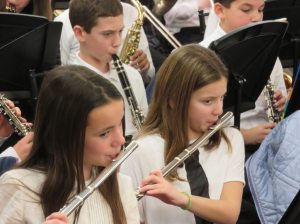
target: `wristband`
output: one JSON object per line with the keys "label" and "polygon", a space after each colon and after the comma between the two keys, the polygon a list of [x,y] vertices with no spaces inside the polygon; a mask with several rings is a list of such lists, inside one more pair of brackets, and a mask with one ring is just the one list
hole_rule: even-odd
{"label": "wristband", "polygon": [[181,192],[181,194],[185,195],[188,199],[188,200],[187,204],[183,207],[180,207],[184,210],[189,210],[191,207],[192,203],[191,199],[191,195],[186,192]]}

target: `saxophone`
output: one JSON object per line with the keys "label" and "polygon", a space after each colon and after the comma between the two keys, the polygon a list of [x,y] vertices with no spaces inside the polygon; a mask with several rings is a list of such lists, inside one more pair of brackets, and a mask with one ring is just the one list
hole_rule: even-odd
{"label": "saxophone", "polygon": [[131,0],[131,1],[137,10],[138,12],[138,17],[135,21],[132,26],[128,31],[124,41],[124,44],[121,51],[120,56],[120,60],[125,64],[129,64],[130,60],[130,56],[134,55],[139,46],[140,38],[140,31],[143,25],[144,17],[144,10],[141,4],[138,0]]}
{"label": "saxophone", "polygon": [[281,121],[281,115],[277,108],[276,104],[275,104],[276,102],[274,98],[274,86],[269,78],[265,87],[264,92],[265,99],[267,103],[267,113],[269,121],[272,122],[277,123]]}
{"label": "saxophone", "polygon": [[19,119],[6,103],[7,99],[8,98],[5,98],[3,94],[0,94],[0,113],[2,113],[8,120],[10,124],[11,125],[12,125],[16,133],[20,136],[24,136],[28,134],[31,130],[31,128],[27,126],[19,120]]}
{"label": "saxophone", "polygon": [[138,17],[136,21],[134,22],[132,26],[128,31],[124,41],[124,44],[121,50],[120,57],[121,61],[125,64],[129,64],[130,60],[130,56],[131,56],[135,53],[139,46],[140,38],[140,32],[143,25],[144,19],[145,18],[149,20],[149,21],[175,49],[181,47],[181,45],[179,42],[164,26],[151,12],[146,6],[142,5],[141,4],[138,0],[131,0],[132,3],[137,10],[138,12]]}
{"label": "saxophone", "polygon": [[116,70],[123,89],[130,109],[133,120],[134,125],[138,130],[141,129],[142,125],[144,121],[144,116],[138,104],[134,93],[131,86],[124,68],[121,61],[117,55],[112,55],[114,67]]}

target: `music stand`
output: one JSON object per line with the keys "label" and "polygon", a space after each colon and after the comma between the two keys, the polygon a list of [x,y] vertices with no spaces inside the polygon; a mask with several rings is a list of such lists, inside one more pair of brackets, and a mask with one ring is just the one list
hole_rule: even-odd
{"label": "music stand", "polygon": [[227,93],[224,99],[224,111],[234,111],[234,125],[239,128],[240,126],[240,113],[246,111],[255,107],[255,101],[261,93],[270,75],[275,63],[278,53],[280,44],[288,26],[287,22],[269,21],[262,21],[242,27],[226,35],[219,39],[212,42],[209,47],[216,52],[227,67],[229,71],[229,78],[227,90]]}
{"label": "music stand", "polygon": [[53,68],[57,63],[57,59],[59,56],[59,43],[62,26],[61,22],[50,22],[44,17],[30,15],[11,13],[0,13],[0,89],[1,93],[5,94],[7,98],[14,100],[33,99],[37,98],[36,85],[36,76],[46,70]]}
{"label": "music stand", "polygon": [[284,67],[293,67],[293,73],[295,76],[298,67],[300,54],[300,19],[299,15],[300,7],[300,0],[265,0],[264,16],[264,20],[270,20],[282,18],[287,18],[289,25],[287,32],[285,36],[279,53],[279,57],[283,63]]}

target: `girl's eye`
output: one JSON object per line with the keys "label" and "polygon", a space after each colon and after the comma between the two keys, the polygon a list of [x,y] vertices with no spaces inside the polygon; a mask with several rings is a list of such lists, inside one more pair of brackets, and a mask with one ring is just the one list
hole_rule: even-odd
{"label": "girl's eye", "polygon": [[106,137],[109,133],[109,131],[106,131],[102,133],[98,136],[102,137]]}
{"label": "girl's eye", "polygon": [[207,105],[213,104],[211,103],[214,101],[210,100],[204,100],[206,101],[202,101]]}

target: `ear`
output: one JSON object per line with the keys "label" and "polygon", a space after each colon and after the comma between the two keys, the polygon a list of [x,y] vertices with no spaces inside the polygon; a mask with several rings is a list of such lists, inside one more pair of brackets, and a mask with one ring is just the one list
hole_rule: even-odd
{"label": "ear", "polygon": [[214,11],[216,15],[221,19],[219,20],[223,20],[225,17],[224,11],[225,7],[221,4],[218,2],[214,4]]}
{"label": "ear", "polygon": [[86,33],[83,28],[84,27],[78,26],[80,25],[75,25],[73,28],[74,34],[77,39],[79,42],[83,42],[85,41]]}

